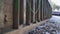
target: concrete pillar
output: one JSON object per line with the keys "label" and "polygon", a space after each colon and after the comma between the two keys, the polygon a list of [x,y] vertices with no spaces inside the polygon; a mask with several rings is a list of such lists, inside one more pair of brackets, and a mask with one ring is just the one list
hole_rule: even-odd
{"label": "concrete pillar", "polygon": [[41,17],[40,14],[41,10],[39,9],[41,9],[40,4],[41,6],[41,0],[37,1],[38,3],[37,2],[38,6],[37,10],[38,8],[37,12],[38,10],[37,15],[37,20],[39,23],[41,19],[39,18]]}
{"label": "concrete pillar", "polygon": [[36,19],[35,8],[35,0],[33,0],[33,7],[31,19],[32,23],[36,23]]}

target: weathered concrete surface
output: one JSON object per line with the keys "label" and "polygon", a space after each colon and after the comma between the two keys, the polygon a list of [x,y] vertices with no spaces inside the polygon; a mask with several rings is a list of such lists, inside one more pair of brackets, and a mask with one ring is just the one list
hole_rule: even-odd
{"label": "weathered concrete surface", "polygon": [[2,19],[4,19],[3,8],[3,0],[0,0],[0,28],[4,26],[3,24],[4,20]]}
{"label": "weathered concrete surface", "polygon": [[34,24],[29,25],[31,26],[22,27],[20,26],[18,30],[16,30],[6,33],[7,34],[24,34],[28,32],[30,30],[41,24],[45,23],[43,22],[50,20],[48,19],[44,21],[41,21],[41,22]]}
{"label": "weathered concrete surface", "polygon": [[[12,7],[13,3],[13,0],[0,0],[0,27],[2,27],[3,26],[6,28],[11,26],[13,21],[13,5]],[[7,22],[4,21],[4,17],[5,18]],[[5,16],[6,14],[6,18]],[[4,25],[5,25],[6,26],[4,26]]]}
{"label": "weathered concrete surface", "polygon": [[[3,10],[4,14],[4,18],[6,19],[6,23],[4,20],[4,26],[5,24],[4,28],[6,29],[11,27],[13,22],[13,0],[4,0],[4,12]],[[5,16],[6,14],[6,18]]]}

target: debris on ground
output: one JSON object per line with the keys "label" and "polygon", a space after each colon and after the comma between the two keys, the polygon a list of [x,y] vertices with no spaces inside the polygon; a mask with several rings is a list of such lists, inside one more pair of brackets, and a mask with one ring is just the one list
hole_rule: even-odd
{"label": "debris on ground", "polygon": [[60,31],[58,30],[60,30],[57,25],[57,23],[56,25],[53,21],[53,23],[52,23],[49,22],[45,23],[35,28],[28,32],[28,34],[59,34]]}

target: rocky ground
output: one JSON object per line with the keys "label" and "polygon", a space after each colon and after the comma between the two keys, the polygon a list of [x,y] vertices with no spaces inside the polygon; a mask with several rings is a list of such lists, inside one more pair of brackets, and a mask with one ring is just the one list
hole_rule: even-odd
{"label": "rocky ground", "polygon": [[60,34],[60,16],[52,16],[52,18],[47,22],[39,26],[38,26],[30,31],[29,30],[28,34]]}

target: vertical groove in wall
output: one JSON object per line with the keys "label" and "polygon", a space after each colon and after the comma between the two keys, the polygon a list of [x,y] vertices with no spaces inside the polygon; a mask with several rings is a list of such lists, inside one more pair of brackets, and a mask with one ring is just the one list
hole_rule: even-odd
{"label": "vertical groove in wall", "polygon": [[18,0],[13,0],[13,29],[18,29]]}
{"label": "vertical groove in wall", "polygon": [[20,18],[19,23],[20,25],[24,23],[24,9],[23,11],[24,7],[23,6],[24,2],[23,1],[25,0],[20,0],[20,16],[19,20]]}
{"label": "vertical groove in wall", "polygon": [[28,26],[31,22],[31,17],[30,19],[31,15],[31,0],[25,0],[27,1],[26,4],[26,23]]}

